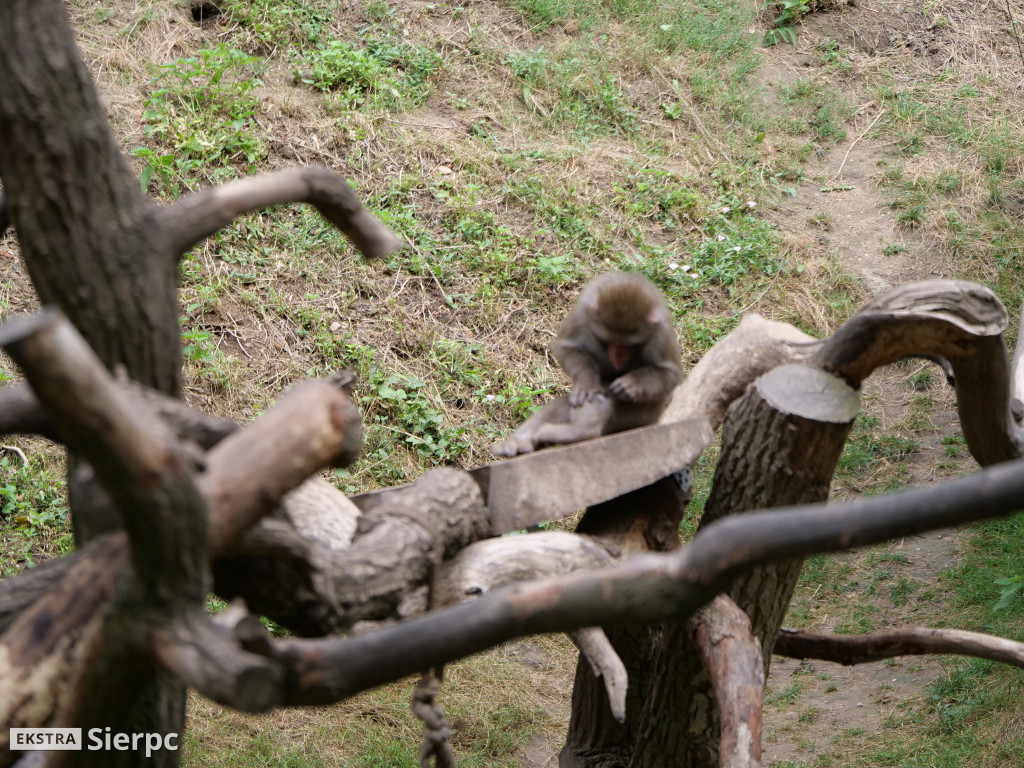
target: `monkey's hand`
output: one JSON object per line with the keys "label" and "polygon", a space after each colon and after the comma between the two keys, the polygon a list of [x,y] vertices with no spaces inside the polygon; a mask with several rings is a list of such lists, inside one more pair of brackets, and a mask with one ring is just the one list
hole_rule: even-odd
{"label": "monkey's hand", "polygon": [[517,455],[534,451],[536,446],[532,437],[524,437],[514,434],[508,438],[492,445],[491,450],[495,455],[511,458]]}
{"label": "monkey's hand", "polygon": [[642,377],[634,375],[632,372],[619,377],[610,383],[609,390],[614,397],[619,400],[629,402],[645,402],[651,399],[648,389]]}
{"label": "monkey's hand", "polygon": [[603,388],[598,380],[591,381],[577,380],[569,399],[569,404],[575,408],[592,401],[599,396],[603,394]]}

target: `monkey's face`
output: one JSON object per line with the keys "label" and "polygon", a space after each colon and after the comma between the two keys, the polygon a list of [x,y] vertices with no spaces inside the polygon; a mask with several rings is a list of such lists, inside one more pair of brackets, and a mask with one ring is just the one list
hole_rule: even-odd
{"label": "monkey's face", "polygon": [[610,363],[615,370],[619,372],[626,370],[631,364],[636,354],[636,347],[631,345],[618,344],[613,342],[605,345],[605,351]]}
{"label": "monkey's face", "polygon": [[652,330],[650,324],[646,321],[632,327],[621,322],[611,326],[598,320],[593,320],[591,327],[601,349],[605,354],[615,371],[621,372],[635,366],[640,356],[641,349],[650,336]]}

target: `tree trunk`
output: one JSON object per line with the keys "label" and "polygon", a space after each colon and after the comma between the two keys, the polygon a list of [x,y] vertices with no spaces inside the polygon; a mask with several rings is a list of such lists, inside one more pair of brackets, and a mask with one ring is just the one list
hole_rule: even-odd
{"label": "tree trunk", "polygon": [[[661,625],[636,629],[607,630],[608,637],[626,667],[628,678],[625,723],[620,724],[612,717],[604,685],[594,675],[588,663],[582,659],[578,662],[573,693],[572,712],[567,739],[559,760],[561,768],[591,767],[618,768],[628,765],[638,736],[636,732],[637,714],[643,709],[651,680],[646,672],[650,668],[665,631]],[[576,531],[615,542],[616,547],[626,550],[651,549],[657,551],[668,551],[678,547],[678,526],[690,496],[689,473],[685,474],[683,486],[674,478],[669,478],[609,502],[589,508]]]}
{"label": "tree trunk", "polygon": [[[723,427],[723,448],[701,526],[724,516],[754,509],[820,501],[827,498],[831,477],[859,405],[858,394],[839,379],[815,368],[790,365],[774,369],[757,380],[730,408]],[[694,646],[690,625],[673,625],[656,632],[626,631],[610,635],[629,672],[629,693],[626,724],[620,725],[609,716],[601,691],[585,665],[578,666],[569,735],[559,763],[562,767],[701,768],[718,765],[719,715],[712,687]],[[757,569],[733,585],[729,593],[750,618],[754,635],[761,638],[767,662],[798,577],[802,561],[792,560]]]}
{"label": "tree trunk", "polygon": [[42,302],[60,307],[109,368],[122,363],[132,378],[169,394],[179,394],[181,360],[176,287],[177,254],[170,253],[152,218],[157,208],[142,195],[111,133],[98,93],[79,54],[63,4],[57,0],[10,0],[0,5],[0,171],[9,211],[30,276]]}
{"label": "tree trunk", "polygon": [[[791,365],[777,368],[757,380],[730,408],[723,427],[723,447],[701,526],[725,516],[755,509],[825,501],[828,495],[832,475],[859,407],[859,395],[841,380],[818,369]],[[689,626],[678,626],[669,632],[651,669],[652,689],[644,712],[640,738],[631,767],[678,766],[701,768],[718,764],[719,714],[710,682],[697,657]],[[730,595],[750,618],[753,634],[761,639],[767,673],[773,647],[795,587],[803,561],[789,560],[756,569],[733,584]]]}
{"label": "tree trunk", "polygon": [[[181,361],[176,278],[177,258],[155,222],[156,206],[143,196],[112,135],[99,96],[79,53],[61,0],[10,0],[0,4],[0,172],[9,213],[30,275],[41,301],[61,308],[109,369],[122,364],[134,380],[173,395],[179,394]],[[84,727],[110,727],[112,732],[165,734],[182,731],[185,686],[157,668],[148,653],[125,652],[125,647],[139,649],[139,636],[117,643],[114,633],[131,631],[130,619],[113,614],[106,625],[112,639],[92,669],[113,671],[107,679],[93,678],[97,696],[78,723]],[[154,764],[137,751],[82,751],[75,760],[112,766]],[[86,512],[72,493],[73,521],[79,546],[96,534]],[[158,753],[155,764],[172,767],[180,762],[180,751]],[[79,463],[69,456],[69,474]]]}

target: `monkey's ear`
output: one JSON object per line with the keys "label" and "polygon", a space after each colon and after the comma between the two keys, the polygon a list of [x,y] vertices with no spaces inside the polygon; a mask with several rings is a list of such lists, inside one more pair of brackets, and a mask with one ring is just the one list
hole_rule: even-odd
{"label": "monkey's ear", "polygon": [[585,308],[588,314],[595,315],[599,312],[599,302],[598,298],[593,298],[593,299],[585,303]]}
{"label": "monkey's ear", "polygon": [[663,318],[661,314],[657,310],[653,310],[648,316],[647,321],[649,325],[653,326],[657,326],[663,323]]}

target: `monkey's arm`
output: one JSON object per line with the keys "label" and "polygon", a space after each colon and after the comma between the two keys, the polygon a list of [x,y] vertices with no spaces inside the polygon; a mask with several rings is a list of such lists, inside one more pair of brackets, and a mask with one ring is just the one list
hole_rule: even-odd
{"label": "monkey's arm", "polygon": [[581,344],[559,340],[552,345],[552,350],[556,358],[573,381],[573,388],[569,400],[570,405],[577,407],[591,400],[603,390],[600,375],[600,371],[594,352],[588,348],[586,344]]}
{"label": "monkey's arm", "polygon": [[492,450],[496,455],[511,457],[549,445],[566,444],[593,438],[603,434],[613,410],[610,397],[599,395],[580,407],[571,407],[566,397],[556,398],[535,413],[508,438],[493,445]]}

